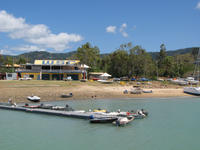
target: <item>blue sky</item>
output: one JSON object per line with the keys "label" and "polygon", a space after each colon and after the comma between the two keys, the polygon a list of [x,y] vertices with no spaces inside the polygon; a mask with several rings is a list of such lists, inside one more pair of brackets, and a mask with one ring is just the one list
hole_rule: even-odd
{"label": "blue sky", "polygon": [[11,0],[1,0],[0,9],[0,52],[4,54],[18,54],[31,51],[40,50],[54,52],[67,52],[75,50],[83,44],[87,42],[99,47],[101,53],[108,53],[114,51],[122,44],[131,42],[135,45],[140,45],[148,51],[159,51],[160,46],[163,42],[166,46],[167,50],[172,50],[189,47],[200,46],[200,0],[154,0],[150,1],[138,0],[59,0],[19,0],[15,1]]}

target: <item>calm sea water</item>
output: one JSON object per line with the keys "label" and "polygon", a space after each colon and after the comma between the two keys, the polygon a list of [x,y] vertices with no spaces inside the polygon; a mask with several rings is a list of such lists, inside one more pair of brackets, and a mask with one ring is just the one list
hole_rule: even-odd
{"label": "calm sea water", "polygon": [[72,101],[50,102],[55,104],[64,105],[67,103],[75,109],[83,109],[87,110],[91,108],[104,108],[110,110],[115,110],[119,109],[124,110],[138,109],[143,108],[149,111],[149,115],[148,118],[141,120],[135,120],[130,124],[124,127],[116,127],[110,124],[91,124],[86,120],[77,119],[28,113],[5,110],[0,110],[0,150],[65,150],[63,149],[72,150],[152,150],[200,150],[200,97],[191,98],[147,99],[129,99],[84,101]]}

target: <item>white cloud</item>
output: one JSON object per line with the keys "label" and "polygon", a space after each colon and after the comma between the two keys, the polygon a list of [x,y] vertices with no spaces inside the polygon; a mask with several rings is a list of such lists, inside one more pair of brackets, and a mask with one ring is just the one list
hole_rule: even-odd
{"label": "white cloud", "polygon": [[198,2],[196,8],[196,9],[200,9],[200,2]]}
{"label": "white cloud", "polygon": [[77,34],[71,34],[65,33],[53,34],[46,25],[42,24],[33,25],[29,24],[27,24],[24,18],[17,18],[10,14],[9,14],[5,11],[0,11],[0,32],[4,32],[8,33],[11,38],[14,39],[22,39],[27,42],[32,44],[36,44],[38,47],[42,47],[50,49],[53,49],[57,51],[62,51],[68,48],[69,48],[69,43],[74,42],[78,42],[84,39],[83,38],[83,37]]}
{"label": "white cloud", "polygon": [[12,52],[12,51],[5,49],[0,49],[0,54],[3,55],[17,55]]}
{"label": "white cloud", "polygon": [[127,27],[127,24],[125,23],[123,23],[120,28],[119,30],[122,35],[122,36],[127,37],[128,37],[128,33],[125,31]]}
{"label": "white cloud", "polygon": [[127,24],[125,23],[124,22],[121,26],[121,28],[125,28],[123,29],[127,28]]}
{"label": "white cloud", "polygon": [[116,26],[109,26],[106,28],[106,32],[111,33],[115,33],[116,31]]}
{"label": "white cloud", "polygon": [[5,11],[0,11],[0,32],[13,32],[13,31],[22,29],[26,27],[27,25],[25,23],[25,19],[21,18],[16,18],[13,16],[9,14]]}

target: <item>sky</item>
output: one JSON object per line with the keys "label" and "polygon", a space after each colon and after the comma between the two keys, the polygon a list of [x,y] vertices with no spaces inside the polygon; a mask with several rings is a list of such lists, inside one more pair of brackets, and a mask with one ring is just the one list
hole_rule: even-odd
{"label": "sky", "polygon": [[152,52],[159,51],[162,43],[166,45],[166,50],[173,50],[190,47],[200,46],[200,0],[152,0],[150,1],[144,0],[64,0],[1,0],[0,5],[0,53],[3,54],[15,55],[32,51],[45,51],[59,53],[74,51],[79,47],[87,42],[90,42],[92,46],[96,46],[100,48],[100,53],[109,53],[114,51],[119,48],[121,44],[132,42],[133,46],[139,45],[147,51]]}

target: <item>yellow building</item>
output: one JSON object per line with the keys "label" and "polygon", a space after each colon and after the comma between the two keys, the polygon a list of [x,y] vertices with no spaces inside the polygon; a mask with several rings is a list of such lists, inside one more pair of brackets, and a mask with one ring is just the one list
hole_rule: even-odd
{"label": "yellow building", "polygon": [[35,80],[63,80],[71,77],[72,80],[76,80],[85,79],[87,76],[87,68],[84,68],[83,65],[80,65],[80,61],[78,60],[35,60],[34,64],[28,64],[22,65],[22,68],[16,70],[17,73],[19,78],[24,78],[29,77]]}

